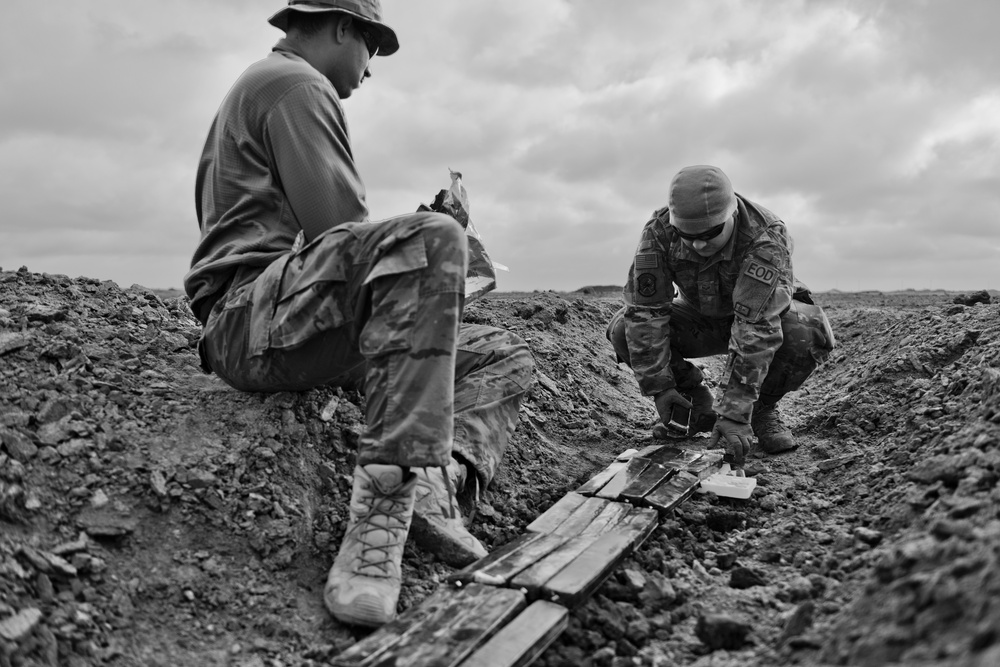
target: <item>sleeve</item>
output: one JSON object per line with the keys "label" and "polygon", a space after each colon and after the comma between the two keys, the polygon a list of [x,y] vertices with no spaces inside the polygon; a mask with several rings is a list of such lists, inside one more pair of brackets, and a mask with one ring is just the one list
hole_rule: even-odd
{"label": "sleeve", "polygon": [[666,240],[654,218],[645,226],[632,264],[630,268],[623,296],[626,305],[624,319],[631,366],[643,394],[653,396],[677,385],[670,369],[670,342],[669,329],[674,295],[673,274],[667,261]]}
{"label": "sleeve", "polygon": [[367,220],[369,214],[364,185],[355,167],[347,125],[341,104],[332,90],[317,82],[308,82],[294,87],[272,108],[265,120],[265,132],[277,171],[276,177],[307,240],[311,241],[324,232],[345,222]]}
{"label": "sleeve", "polygon": [[749,423],[754,403],[757,399],[775,353],[782,343],[781,317],[790,305],[793,285],[790,251],[781,234],[769,232],[751,248],[741,266],[732,297],[735,316],[729,344],[729,358],[723,379],[724,393],[716,409],[720,415],[738,422]]}

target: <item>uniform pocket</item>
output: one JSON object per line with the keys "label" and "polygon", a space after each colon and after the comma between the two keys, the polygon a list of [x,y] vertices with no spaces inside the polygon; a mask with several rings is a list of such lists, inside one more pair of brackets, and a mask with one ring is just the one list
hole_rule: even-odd
{"label": "uniform pocket", "polygon": [[270,323],[269,348],[274,349],[289,349],[299,347],[317,335],[344,325],[348,319],[345,314],[347,302],[347,271],[342,262],[307,262],[302,255],[292,255],[289,260],[281,282],[281,287]]}
{"label": "uniform pocket", "polygon": [[409,275],[428,266],[424,238],[420,235],[414,235],[387,248],[372,267],[365,283],[370,284],[372,311],[361,332],[359,346],[362,354],[369,358],[410,349],[419,306],[421,281],[419,275]]}

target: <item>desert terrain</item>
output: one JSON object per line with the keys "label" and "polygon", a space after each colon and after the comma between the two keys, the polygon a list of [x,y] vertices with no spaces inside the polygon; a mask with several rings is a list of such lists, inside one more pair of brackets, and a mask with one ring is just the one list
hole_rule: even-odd
{"label": "desert terrain", "polygon": [[[360,432],[364,397],[335,388],[267,395],[238,393],[199,369],[195,347],[199,331],[183,297],[96,280],[20,270],[0,272],[0,667],[64,665],[279,667],[322,664],[364,635],[331,619],[322,607],[322,585],[344,529],[355,445]],[[751,455],[746,468],[759,482],[748,501],[698,494],[665,520],[647,541],[571,619],[568,628],[536,664],[586,666],[964,665],[986,667],[1000,662],[1000,305],[958,292],[818,293],[839,341],[829,361],[780,405],[801,446],[781,456]],[[469,305],[465,320],[509,328],[529,341],[538,373],[507,456],[472,529],[489,549],[513,540],[534,517],[628,449],[648,446],[655,413],[652,401],[640,395],[628,367],[617,365],[603,329],[621,301],[612,288],[587,288],[577,292],[493,293]],[[401,609],[418,603],[438,587],[453,570],[408,545]],[[703,629],[708,622],[738,629],[739,645],[720,649]],[[699,360],[716,379],[722,359]]]}

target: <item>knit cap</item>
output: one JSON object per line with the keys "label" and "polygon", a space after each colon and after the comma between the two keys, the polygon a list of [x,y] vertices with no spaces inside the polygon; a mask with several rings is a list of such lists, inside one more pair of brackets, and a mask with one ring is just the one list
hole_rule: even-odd
{"label": "knit cap", "polygon": [[722,223],[732,216],[737,207],[736,197],[730,179],[717,167],[705,165],[687,166],[680,170],[671,181],[668,204],[671,222],[690,228],[694,226],[708,228]]}

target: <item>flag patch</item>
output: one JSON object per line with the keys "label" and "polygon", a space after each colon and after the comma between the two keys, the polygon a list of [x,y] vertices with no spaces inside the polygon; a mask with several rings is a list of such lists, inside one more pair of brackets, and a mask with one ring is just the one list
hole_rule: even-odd
{"label": "flag patch", "polygon": [[640,253],[635,255],[635,267],[637,270],[642,269],[649,269],[658,267],[658,256],[654,253]]}

